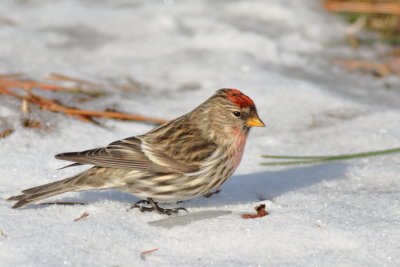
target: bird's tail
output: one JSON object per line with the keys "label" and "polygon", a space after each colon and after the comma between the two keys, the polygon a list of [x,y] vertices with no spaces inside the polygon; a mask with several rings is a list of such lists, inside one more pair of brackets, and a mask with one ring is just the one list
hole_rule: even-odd
{"label": "bird's tail", "polygon": [[[106,189],[118,188],[124,181],[115,180],[115,176],[121,177],[125,174],[126,170],[118,170],[109,168],[93,167],[89,169],[69,178],[39,186],[28,189],[22,191],[23,194],[8,198],[9,201],[18,201],[12,208],[18,208],[31,203],[67,192],[88,190],[93,189],[99,190]],[[121,173],[116,173],[117,170]]]}
{"label": "bird's tail", "polygon": [[[84,190],[91,189],[90,183],[93,184],[93,180],[96,180],[97,167],[93,167],[89,169],[71,177],[58,181],[27,189],[22,191],[23,194],[11,197],[6,200],[13,201],[18,201],[12,208],[18,208],[26,205],[32,203],[34,203],[40,200],[64,193],[74,191],[79,191]],[[100,187],[95,189],[101,189]]]}
{"label": "bird's tail", "polygon": [[62,180],[35,187],[29,189],[23,190],[23,194],[11,197],[6,200],[13,201],[18,201],[12,208],[18,208],[28,204],[33,203],[46,198],[67,192],[71,191],[75,191],[75,187],[71,185],[71,181],[77,178],[76,176],[68,178]]}

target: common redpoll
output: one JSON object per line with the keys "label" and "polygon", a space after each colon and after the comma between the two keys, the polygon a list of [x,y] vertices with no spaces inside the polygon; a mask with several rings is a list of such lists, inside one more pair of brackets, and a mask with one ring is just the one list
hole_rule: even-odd
{"label": "common redpoll", "polygon": [[85,151],[57,154],[55,158],[75,162],[69,166],[88,164],[94,166],[89,169],[69,178],[24,190],[21,195],[11,197],[7,200],[18,201],[12,208],[17,208],[50,197],[66,192],[88,190],[117,189],[144,199],[140,203],[147,202],[148,206],[139,206],[142,211],[155,211],[166,214],[176,213],[183,208],[165,209],[159,207],[156,202],[174,202],[192,198],[209,193],[218,188],[233,174],[241,160],[250,127],[257,126],[265,126],[258,116],[254,102],[240,91],[236,89],[220,89],[211,97],[192,111],[160,126],[143,135],[131,137],[114,142],[105,147]]}

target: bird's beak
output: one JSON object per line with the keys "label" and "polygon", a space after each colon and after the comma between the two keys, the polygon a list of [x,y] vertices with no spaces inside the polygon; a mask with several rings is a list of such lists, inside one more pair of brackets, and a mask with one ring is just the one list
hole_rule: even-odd
{"label": "bird's beak", "polygon": [[254,116],[254,117],[249,118],[246,123],[247,126],[250,127],[265,127],[265,125],[258,116]]}

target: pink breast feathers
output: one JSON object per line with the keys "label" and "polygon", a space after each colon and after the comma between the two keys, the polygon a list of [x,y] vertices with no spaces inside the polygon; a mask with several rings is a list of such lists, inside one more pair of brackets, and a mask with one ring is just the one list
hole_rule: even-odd
{"label": "pink breast feathers", "polygon": [[243,132],[239,134],[236,134],[237,137],[233,145],[234,154],[233,155],[232,164],[233,164],[235,169],[240,164],[244,150],[246,142],[247,136],[248,136],[248,132]]}

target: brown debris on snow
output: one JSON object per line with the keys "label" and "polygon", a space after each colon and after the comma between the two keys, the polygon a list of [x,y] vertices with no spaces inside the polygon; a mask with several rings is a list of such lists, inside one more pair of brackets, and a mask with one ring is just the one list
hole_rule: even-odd
{"label": "brown debris on snow", "polygon": [[11,128],[4,130],[0,132],[0,139],[3,138],[4,138],[13,133],[15,131]]}
{"label": "brown debris on snow", "polygon": [[255,209],[257,213],[255,214],[243,214],[240,216],[244,219],[249,219],[260,218],[268,215],[269,214],[265,209],[265,204],[261,204],[257,206],[256,205]]}
{"label": "brown debris on snow", "polygon": [[148,254],[152,253],[159,250],[160,249],[156,248],[154,249],[148,250],[141,252],[140,251],[140,256],[142,260],[145,260],[145,256]]}
{"label": "brown debris on snow", "polygon": [[85,218],[89,216],[89,213],[84,212],[81,216],[73,220],[75,222],[76,222]]}

